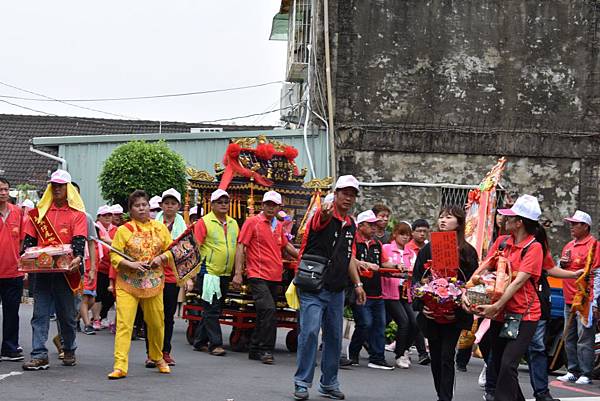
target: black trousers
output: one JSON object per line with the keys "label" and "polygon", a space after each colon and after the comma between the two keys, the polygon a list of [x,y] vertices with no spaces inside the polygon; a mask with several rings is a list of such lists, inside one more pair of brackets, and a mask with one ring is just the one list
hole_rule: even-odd
{"label": "black trousers", "polygon": [[411,305],[405,300],[385,300],[385,305],[386,311],[397,325],[397,330],[395,339],[396,343],[395,352],[397,358],[403,355],[406,350],[408,350],[415,340],[418,330],[415,313],[413,310]]}
{"label": "black trousers", "polygon": [[107,318],[108,312],[114,304],[115,300],[114,296],[108,289],[110,283],[108,274],[101,272],[97,272],[97,296],[96,300],[101,303],[100,318],[103,319]]}
{"label": "black trousers", "polygon": [[[177,287],[176,283],[165,283],[163,290],[164,318],[164,338],[162,351],[169,353],[171,352],[171,342],[173,333],[174,321],[174,317],[177,307],[177,299],[179,291],[179,287]],[[146,343],[146,350],[148,353],[148,340],[146,335],[145,341]]]}
{"label": "black trousers", "polygon": [[431,330],[430,336],[428,336],[431,362],[431,369],[435,387],[439,401],[451,401],[453,397],[455,374],[455,367],[454,362],[456,346],[462,329],[454,324],[438,324],[434,322],[429,322],[433,327],[435,324],[435,330]]}
{"label": "black trousers", "polygon": [[0,300],[2,304],[2,335],[1,354],[4,355],[8,353],[16,353],[19,345],[19,310],[23,288],[23,277],[16,278],[6,278],[0,279]]}
{"label": "black trousers", "polygon": [[489,332],[492,343],[491,351],[496,377],[495,401],[524,401],[525,398],[519,385],[518,376],[518,370],[519,362],[525,354],[533,337],[537,328],[538,321],[521,321],[517,338],[513,340],[498,337],[503,325],[503,322],[492,321]]}
{"label": "black trousers", "polygon": [[250,344],[250,352],[272,352],[275,346],[277,329],[276,310],[275,300],[277,295],[277,290],[280,283],[256,278],[250,278],[248,280],[254,301],[257,314],[256,321],[256,325],[253,331]]}
{"label": "black trousers", "polygon": [[[200,303],[203,308],[201,315],[201,319],[196,329],[194,343],[194,348],[200,348],[207,345],[211,351],[215,348],[223,345],[222,333],[219,320],[223,304],[228,290],[230,278],[229,276],[220,276],[220,282],[221,298],[213,297],[213,302],[209,303],[203,300]],[[203,282],[204,274],[199,274],[197,277],[196,287],[199,294],[202,294]]]}

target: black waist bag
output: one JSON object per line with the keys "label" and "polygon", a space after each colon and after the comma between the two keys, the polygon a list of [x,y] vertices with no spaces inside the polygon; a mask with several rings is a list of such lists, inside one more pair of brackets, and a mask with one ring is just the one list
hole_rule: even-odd
{"label": "black waist bag", "polygon": [[321,290],[323,286],[325,271],[329,263],[329,259],[325,257],[317,255],[304,254],[300,260],[297,272],[293,282],[296,287],[303,291],[312,292],[317,292]]}

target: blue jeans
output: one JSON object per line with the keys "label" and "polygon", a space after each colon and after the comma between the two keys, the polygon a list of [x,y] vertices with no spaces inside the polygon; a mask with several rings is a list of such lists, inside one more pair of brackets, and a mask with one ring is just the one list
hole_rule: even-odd
{"label": "blue jeans", "polygon": [[311,387],[315,369],[319,336],[319,332],[322,326],[322,343],[321,374],[320,385],[323,390],[339,390],[338,373],[339,361],[341,354],[344,299],[344,292],[333,292],[323,289],[317,293],[313,293],[298,290],[300,302],[299,317],[299,323],[300,327],[298,339],[297,359],[296,363],[297,369],[294,378],[295,385],[305,387]]}
{"label": "blue jeans", "polygon": [[57,320],[60,328],[60,333],[64,343],[63,347],[65,351],[74,351],[76,348],[75,340],[76,336],[75,328],[76,322],[75,297],[62,273],[39,273],[31,276],[35,276],[32,281],[34,304],[33,316],[31,320],[32,330],[32,350],[31,355],[32,359],[44,359],[48,358],[48,351],[45,344],[48,338],[50,315],[53,302],[56,307]]}
{"label": "blue jeans", "polygon": [[534,392],[534,397],[547,393],[549,391],[548,384],[548,376],[547,372],[548,366],[548,359],[545,347],[546,320],[539,320],[536,330],[527,350],[527,355],[529,366],[530,381]]}
{"label": "blue jeans", "polygon": [[385,305],[383,299],[367,299],[365,305],[353,305],[352,308],[355,325],[355,329],[349,347],[349,358],[357,358],[363,345],[367,341],[369,345],[369,362],[380,362],[385,360],[384,354],[385,340],[384,334],[385,328]]}
{"label": "blue jeans", "polygon": [[[584,375],[590,378],[593,369],[595,356],[594,350],[595,334],[595,323],[589,329],[582,325],[578,315],[575,315],[568,331],[565,343],[565,348],[567,356],[568,366],[568,371],[578,376]],[[566,326],[571,308],[571,304],[565,304],[564,308],[565,324]]]}

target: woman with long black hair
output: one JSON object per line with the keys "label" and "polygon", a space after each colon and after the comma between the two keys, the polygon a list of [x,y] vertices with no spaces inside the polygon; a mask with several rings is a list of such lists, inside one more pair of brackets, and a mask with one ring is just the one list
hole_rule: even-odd
{"label": "woman with long black hair", "polygon": [[[492,319],[488,335],[491,340],[492,368],[496,376],[496,387],[494,401],[525,401],[524,397],[518,381],[518,366],[521,359],[525,354],[536,330],[541,314],[541,307],[536,288],[542,272],[542,267],[547,250],[547,237],[544,229],[538,222],[541,212],[537,199],[530,195],[521,195],[511,209],[501,209],[497,211],[506,218],[506,229],[509,235],[498,237],[488,253],[488,258],[493,257],[499,249],[509,259],[512,270],[513,280],[507,287],[503,295],[497,301],[490,305],[477,306],[474,310],[481,316]],[[463,304],[468,308],[470,303],[467,297],[463,295]]]}
{"label": "woman with long black hair", "polygon": [[[429,342],[431,362],[431,369],[437,394],[439,401],[451,401],[453,397],[455,370],[454,360],[455,356],[455,350],[461,331],[472,327],[473,317],[458,307],[452,314],[445,316],[448,323],[438,323],[434,319],[431,311],[416,298],[413,303],[416,310],[420,311],[417,322],[423,333]],[[478,266],[478,258],[476,250],[466,242],[464,233],[465,225],[465,211],[458,206],[444,207],[438,215],[438,227],[440,231],[457,231],[459,258],[459,266],[458,279],[468,281]],[[413,285],[430,278],[430,274],[425,265],[432,257],[431,244],[427,243],[418,254],[413,272]]]}

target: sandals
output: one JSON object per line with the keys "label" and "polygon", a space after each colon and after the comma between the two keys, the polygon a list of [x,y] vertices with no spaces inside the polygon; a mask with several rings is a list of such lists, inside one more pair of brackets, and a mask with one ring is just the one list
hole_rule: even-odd
{"label": "sandals", "polygon": [[110,373],[108,375],[108,379],[111,380],[116,380],[124,378],[127,376],[127,373],[119,369],[115,369]]}
{"label": "sandals", "polygon": [[171,373],[170,367],[164,359],[160,359],[159,361],[155,361],[156,365],[156,366],[158,369],[159,373],[163,374],[167,374]]}

